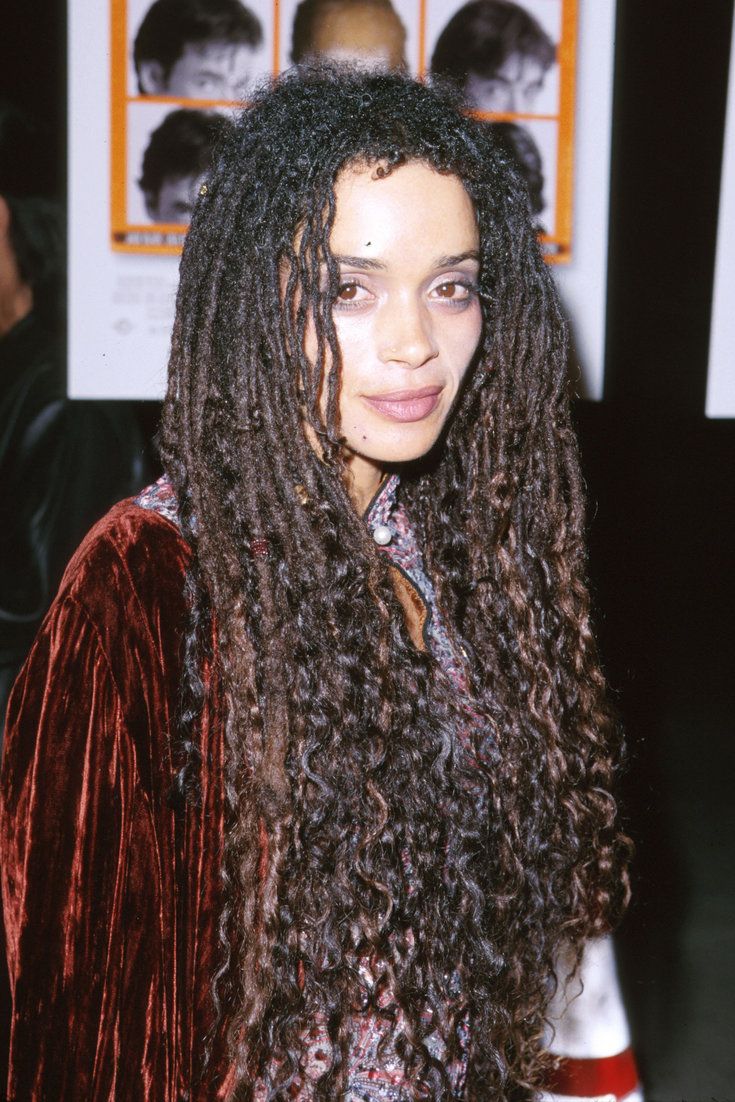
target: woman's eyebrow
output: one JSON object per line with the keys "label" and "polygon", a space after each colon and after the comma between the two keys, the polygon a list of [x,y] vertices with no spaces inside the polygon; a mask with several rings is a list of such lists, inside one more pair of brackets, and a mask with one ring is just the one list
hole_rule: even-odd
{"label": "woman's eyebrow", "polygon": [[440,256],[435,263],[435,268],[447,268],[454,267],[467,260],[471,260],[476,261],[479,265],[480,259],[479,251],[473,249],[459,254]]}
{"label": "woman's eyebrow", "polygon": [[343,255],[333,255],[334,262],[342,266],[364,270],[370,270],[381,271],[386,269],[387,265],[383,262],[372,258]]}
{"label": "woman's eyebrow", "polygon": [[[337,254],[332,257],[336,263],[344,267],[370,271],[383,271],[388,267],[384,262],[372,258]],[[434,262],[433,267],[437,269],[454,267],[466,260],[480,261],[479,251],[475,250],[469,250],[463,253],[440,256]]]}

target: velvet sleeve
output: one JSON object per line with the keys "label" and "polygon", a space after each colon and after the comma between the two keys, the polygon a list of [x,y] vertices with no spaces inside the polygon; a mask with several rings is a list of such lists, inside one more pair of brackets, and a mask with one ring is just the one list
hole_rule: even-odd
{"label": "velvet sleeve", "polygon": [[12,1006],[7,1098],[21,1100],[142,1100],[164,1102],[174,1098],[170,1069],[175,1060],[172,995],[167,989],[166,960],[173,954],[162,888],[162,853],[149,793],[141,783],[137,741],[131,737],[121,695],[96,626],[83,606],[69,595],[53,606],[11,696],[3,771],[0,834],[3,855],[2,890]]}

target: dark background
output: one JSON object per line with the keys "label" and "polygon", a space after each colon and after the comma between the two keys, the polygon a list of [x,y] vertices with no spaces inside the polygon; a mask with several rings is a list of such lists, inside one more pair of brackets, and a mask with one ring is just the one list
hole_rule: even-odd
{"label": "dark background", "polygon": [[[605,399],[600,403],[577,402],[576,413],[590,501],[590,569],[603,659],[629,739],[630,759],[623,787],[628,825],[637,845],[634,903],[619,935],[620,958],[639,1058],[650,1102],[735,1099],[735,862],[733,858],[735,666],[735,421],[708,421],[703,416],[732,1],[618,0]],[[44,120],[46,184],[63,196],[65,185],[66,76],[65,7],[59,0],[13,6],[4,13],[2,92]],[[149,434],[158,416],[155,403],[140,403],[137,410]]]}

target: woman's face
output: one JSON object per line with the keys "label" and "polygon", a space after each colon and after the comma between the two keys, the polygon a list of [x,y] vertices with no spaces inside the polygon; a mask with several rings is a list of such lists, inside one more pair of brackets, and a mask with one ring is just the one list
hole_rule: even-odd
{"label": "woman's face", "polygon": [[[369,488],[370,472],[381,474],[383,466],[413,460],[425,454],[437,440],[450,415],[481,336],[482,320],[477,291],[479,268],[479,237],[474,207],[458,177],[441,174],[420,163],[411,161],[379,179],[373,167],[346,168],[336,183],[336,214],[329,245],[340,270],[340,287],[332,310],[342,359],[339,408],[341,425],[355,482]],[[306,355],[315,358],[315,338],[311,332],[307,339]]]}

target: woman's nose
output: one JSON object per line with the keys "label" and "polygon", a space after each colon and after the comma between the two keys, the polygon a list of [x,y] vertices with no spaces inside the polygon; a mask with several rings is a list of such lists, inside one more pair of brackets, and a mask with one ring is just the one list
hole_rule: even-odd
{"label": "woman's nose", "polygon": [[437,356],[438,351],[431,319],[426,306],[419,302],[410,302],[400,300],[393,303],[387,303],[382,307],[378,321],[378,351],[380,362],[388,364],[392,362],[410,367],[419,367]]}

